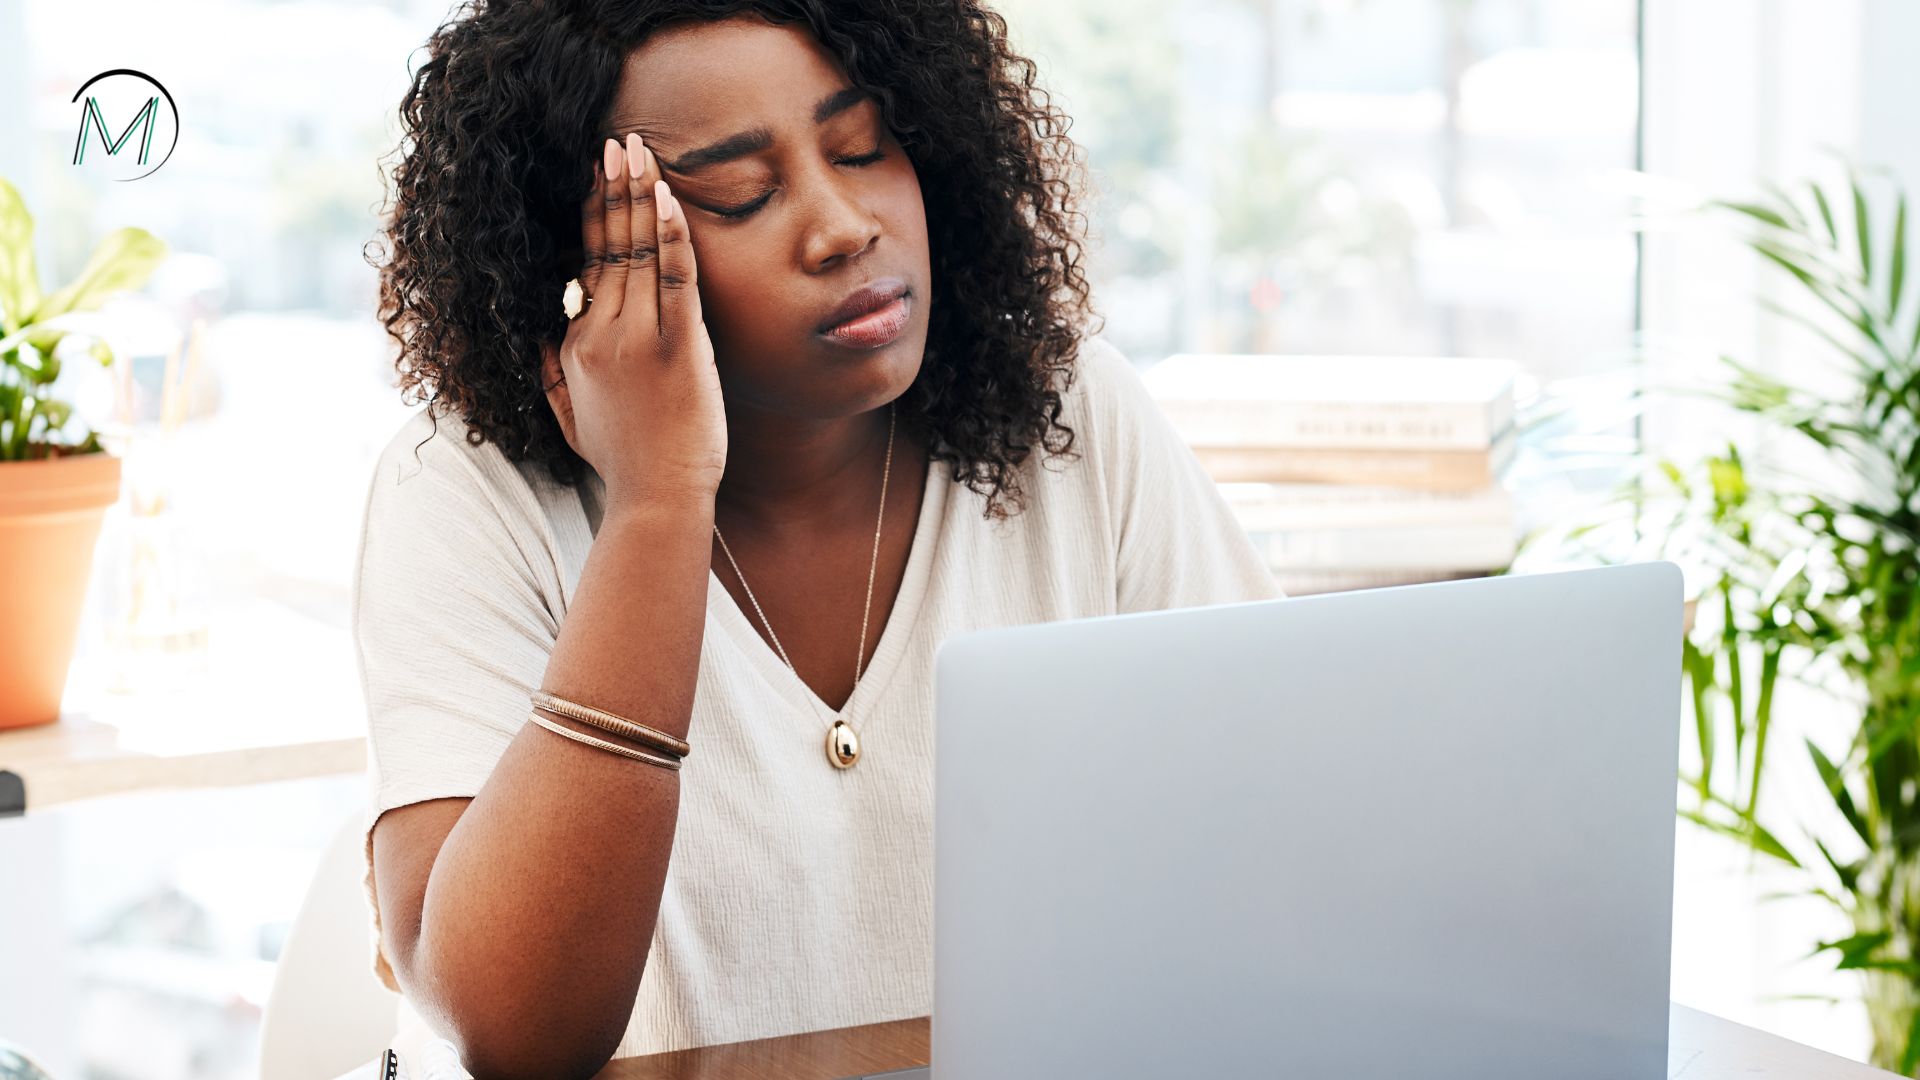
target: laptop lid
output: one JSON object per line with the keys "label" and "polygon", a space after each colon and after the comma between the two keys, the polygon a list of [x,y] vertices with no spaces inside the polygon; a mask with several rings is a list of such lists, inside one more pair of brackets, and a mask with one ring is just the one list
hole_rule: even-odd
{"label": "laptop lid", "polygon": [[1111,616],[970,632],[947,639],[936,652],[935,980],[931,1056],[934,1080],[1154,1080],[1175,1076],[1662,1078],[1666,1066],[1683,582],[1677,565],[1653,562]]}

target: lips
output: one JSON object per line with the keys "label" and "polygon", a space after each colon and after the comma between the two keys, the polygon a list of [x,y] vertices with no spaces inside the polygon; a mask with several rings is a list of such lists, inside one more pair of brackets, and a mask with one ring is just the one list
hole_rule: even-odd
{"label": "lips", "polygon": [[906,293],[881,308],[837,325],[817,337],[824,342],[863,351],[878,349],[890,344],[897,339],[911,318],[912,294]]}
{"label": "lips", "polygon": [[855,290],[827,315],[817,328],[817,333],[826,333],[841,324],[887,306],[907,291],[907,283],[897,276],[878,279]]}

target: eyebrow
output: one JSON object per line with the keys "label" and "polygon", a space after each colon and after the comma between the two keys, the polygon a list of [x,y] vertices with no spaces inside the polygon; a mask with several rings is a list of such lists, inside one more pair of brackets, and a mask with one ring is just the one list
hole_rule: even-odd
{"label": "eyebrow", "polygon": [[[774,143],[772,130],[763,126],[732,135],[703,147],[687,152],[671,161],[657,157],[663,169],[669,173],[689,174],[705,168],[729,162],[768,149]],[[865,89],[849,86],[831,93],[814,106],[813,119],[816,125],[821,124],[871,97]]]}

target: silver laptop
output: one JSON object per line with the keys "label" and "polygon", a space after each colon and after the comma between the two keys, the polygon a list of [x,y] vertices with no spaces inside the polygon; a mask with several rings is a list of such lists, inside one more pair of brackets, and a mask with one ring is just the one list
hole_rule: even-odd
{"label": "silver laptop", "polygon": [[[1667,561],[1104,617],[973,632],[947,639],[936,652],[935,974],[931,1080],[1140,1080],[1189,1077],[1655,1080],[1666,1075],[1682,610],[1681,571]],[[916,1068],[877,1075],[904,1080],[929,1076]]]}

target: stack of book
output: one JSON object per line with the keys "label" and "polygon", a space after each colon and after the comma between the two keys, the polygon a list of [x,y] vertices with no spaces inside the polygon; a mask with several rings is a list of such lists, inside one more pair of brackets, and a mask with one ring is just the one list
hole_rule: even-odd
{"label": "stack of book", "polygon": [[1500,480],[1515,453],[1515,364],[1483,358],[1178,354],[1142,371],[1142,382],[1215,481],[1289,596],[1480,576],[1506,568],[1516,554],[1518,531],[1513,499]]}

